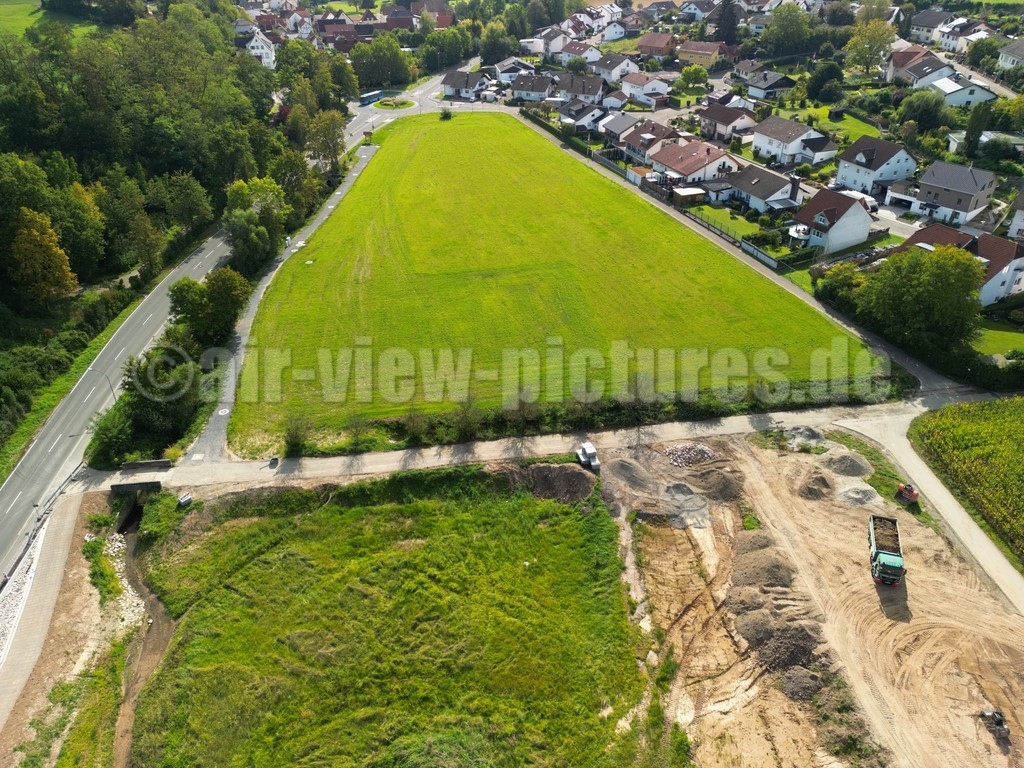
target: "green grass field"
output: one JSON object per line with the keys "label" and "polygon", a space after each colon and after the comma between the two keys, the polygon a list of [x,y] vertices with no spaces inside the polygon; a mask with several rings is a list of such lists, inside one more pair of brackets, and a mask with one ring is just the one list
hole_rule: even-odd
{"label": "green grass field", "polygon": [[760,227],[757,223],[748,221],[730,209],[711,205],[701,205],[691,209],[692,213],[710,222],[734,236],[742,239],[760,231]]}
{"label": "green grass field", "polygon": [[0,31],[9,32],[20,36],[30,26],[40,20],[47,19],[59,21],[74,28],[75,34],[79,36],[83,35],[98,28],[96,24],[74,17],[63,14],[43,11],[36,0],[0,0]]}
{"label": "green grass field", "polygon": [[[333,495],[292,491],[214,512],[215,527],[182,548],[173,535],[146,557],[148,577],[175,616],[185,612],[169,652],[139,700],[133,738],[133,765],[166,766],[523,766],[528,765],[635,766],[636,734],[616,735],[615,724],[640,698],[644,680],[636,665],[639,632],[629,624],[617,550],[617,528],[602,505],[584,509],[488,490],[476,467],[395,476],[375,484],[337,489]],[[442,497],[425,488],[428,483],[444,489]]]}
{"label": "green grass field", "polygon": [[[399,388],[387,394],[363,376],[359,389],[352,383],[357,366],[343,366],[357,341],[378,364],[377,374],[415,363],[415,400],[427,411],[449,410],[456,399],[422,386],[442,349],[452,349],[453,359],[468,360],[458,350],[471,350],[472,395],[479,406],[500,406],[503,392],[518,392],[511,375],[495,381],[503,366],[503,350],[533,349],[541,360],[524,361],[522,383],[536,396],[558,400],[573,396],[574,364],[589,348],[607,356],[613,343],[622,340],[632,349],[733,349],[748,357],[767,347],[785,348],[790,362],[780,368],[795,382],[808,379],[812,352],[848,337],[839,328],[636,194],[610,181],[507,115],[461,114],[450,122],[431,116],[402,118],[376,134],[383,146],[330,219],[278,272],[257,313],[252,336],[258,343],[248,357],[230,433],[236,450],[265,450],[279,443],[288,417],[307,416],[321,439],[342,433],[352,412],[369,418],[405,414],[410,406]],[[547,366],[553,340],[561,339],[564,366]],[[698,375],[702,388],[713,383],[706,367]],[[588,383],[612,381],[591,369]],[[688,386],[667,367],[668,383]],[[288,359],[279,376],[275,361]],[[863,348],[850,339],[852,355]]]}
{"label": "green grass field", "polygon": [[985,355],[1003,354],[1015,349],[1024,350],[1024,333],[1015,326],[1002,322],[990,320],[986,320],[982,322],[981,336],[973,344],[974,349]]}
{"label": "green grass field", "polygon": [[818,108],[813,108],[780,110],[780,116],[792,119],[799,115],[800,122],[806,122],[806,116],[812,113],[815,117],[815,122],[813,127],[829,133],[838,132],[846,134],[852,142],[864,135],[879,137],[879,130],[873,126],[847,114],[842,117],[838,122],[828,121],[829,106],[823,106]]}

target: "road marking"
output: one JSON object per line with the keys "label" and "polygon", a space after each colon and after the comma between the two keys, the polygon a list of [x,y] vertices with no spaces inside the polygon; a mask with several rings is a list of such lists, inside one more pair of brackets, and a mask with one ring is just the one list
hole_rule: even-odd
{"label": "road marking", "polygon": [[63,435],[62,432],[55,440],[51,447],[47,452],[52,452],[53,448],[57,445]]}
{"label": "road marking", "polygon": [[145,325],[153,316],[152,312],[143,322],[142,324]]}
{"label": "road marking", "polygon": [[19,492],[12,503],[9,507],[4,514],[7,515],[13,508],[22,494],[24,492]]}
{"label": "road marking", "polygon": [[95,391],[97,387],[95,386],[94,386],[83,401],[83,403],[88,401],[91,396]]}
{"label": "road marking", "polygon": [[196,264],[192,267],[193,271],[196,269],[197,269],[202,266],[202,262],[200,262]]}
{"label": "road marking", "polygon": [[120,357],[121,354],[125,351],[126,347],[122,347],[120,351],[114,356],[116,357]]}

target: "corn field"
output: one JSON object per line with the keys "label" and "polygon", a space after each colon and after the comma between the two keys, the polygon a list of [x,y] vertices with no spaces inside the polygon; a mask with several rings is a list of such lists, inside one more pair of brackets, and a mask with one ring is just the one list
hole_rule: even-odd
{"label": "corn field", "polygon": [[925,415],[915,422],[915,430],[920,441],[939,466],[964,493],[982,516],[1001,536],[1018,557],[1024,556],[1024,437],[1024,397],[998,401],[953,405]]}

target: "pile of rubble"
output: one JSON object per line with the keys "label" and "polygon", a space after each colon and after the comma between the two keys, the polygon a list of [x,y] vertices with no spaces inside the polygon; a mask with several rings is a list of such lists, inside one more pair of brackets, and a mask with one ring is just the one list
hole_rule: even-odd
{"label": "pile of rubble", "polygon": [[129,583],[125,573],[126,542],[124,536],[118,533],[111,533],[107,535],[104,549],[106,554],[110,559],[122,588],[122,592],[117,598],[119,624],[121,629],[131,628],[140,624],[145,615],[145,605],[142,599]]}
{"label": "pile of rubble", "polygon": [[672,465],[678,467],[690,466],[717,459],[718,455],[711,447],[701,443],[686,443],[666,448],[665,453]]}
{"label": "pile of rubble", "polygon": [[8,582],[0,598],[0,661],[5,657],[7,648],[16,627],[16,623],[27,595],[34,574],[36,559],[38,555],[42,540],[41,536],[36,538],[35,542]]}

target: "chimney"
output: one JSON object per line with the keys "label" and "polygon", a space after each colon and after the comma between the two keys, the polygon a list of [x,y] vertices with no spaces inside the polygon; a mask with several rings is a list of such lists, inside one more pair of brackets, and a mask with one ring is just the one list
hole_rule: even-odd
{"label": "chimney", "polygon": [[799,177],[795,175],[790,175],[790,187],[789,200],[797,201],[799,197],[799,186],[800,182]]}

